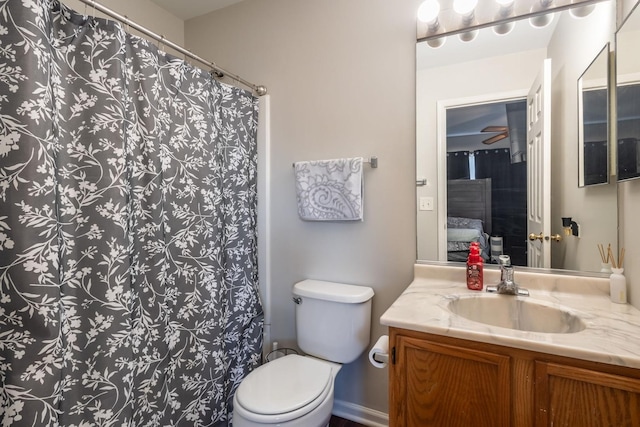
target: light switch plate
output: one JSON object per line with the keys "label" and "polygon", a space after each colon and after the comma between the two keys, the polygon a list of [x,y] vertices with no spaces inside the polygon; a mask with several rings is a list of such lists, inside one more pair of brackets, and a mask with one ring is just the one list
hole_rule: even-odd
{"label": "light switch plate", "polygon": [[424,211],[433,211],[434,209],[434,198],[432,197],[420,197],[419,200],[419,210]]}

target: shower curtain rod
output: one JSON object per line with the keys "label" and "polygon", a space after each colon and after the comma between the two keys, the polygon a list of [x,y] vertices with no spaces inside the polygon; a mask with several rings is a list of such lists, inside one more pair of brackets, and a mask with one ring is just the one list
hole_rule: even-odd
{"label": "shower curtain rod", "polygon": [[215,72],[226,76],[250,88],[259,96],[267,94],[267,88],[262,85],[256,85],[216,65],[214,62],[208,61],[173,42],[166,39],[163,35],[159,35],[153,32],[139,24],[131,20],[126,16],[118,13],[93,0],[78,0],[81,2],[92,7],[97,10],[119,21],[124,24],[133,28],[151,38],[175,50],[188,57],[205,65]]}

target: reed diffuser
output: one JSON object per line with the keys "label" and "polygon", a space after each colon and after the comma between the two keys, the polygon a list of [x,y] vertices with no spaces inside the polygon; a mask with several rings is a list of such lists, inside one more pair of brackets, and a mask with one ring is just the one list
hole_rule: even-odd
{"label": "reed diffuser", "polygon": [[625,249],[621,248],[617,260],[609,244],[608,253],[608,257],[611,262],[612,267],[611,269],[612,273],[610,276],[610,293],[611,301],[617,303],[627,303],[627,291],[626,278],[623,273],[624,271],[623,265],[624,261]]}
{"label": "reed diffuser", "polygon": [[597,246],[601,257],[601,267],[600,272],[605,273],[611,273],[611,267],[609,259],[610,245],[611,247],[610,243],[608,246],[608,250],[606,252],[603,245],[599,243]]}

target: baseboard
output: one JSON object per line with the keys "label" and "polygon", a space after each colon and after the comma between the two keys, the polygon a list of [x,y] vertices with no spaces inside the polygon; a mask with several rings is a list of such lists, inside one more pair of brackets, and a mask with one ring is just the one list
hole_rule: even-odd
{"label": "baseboard", "polygon": [[389,419],[388,414],[348,402],[336,399],[334,401],[332,413],[339,417],[371,427],[388,427],[389,423]]}

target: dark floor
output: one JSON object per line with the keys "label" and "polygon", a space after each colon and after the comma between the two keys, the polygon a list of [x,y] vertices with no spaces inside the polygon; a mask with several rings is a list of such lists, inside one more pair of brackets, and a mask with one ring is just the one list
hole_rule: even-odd
{"label": "dark floor", "polygon": [[330,421],[329,426],[330,427],[367,427],[363,425],[352,421],[347,420],[334,416],[333,415]]}

